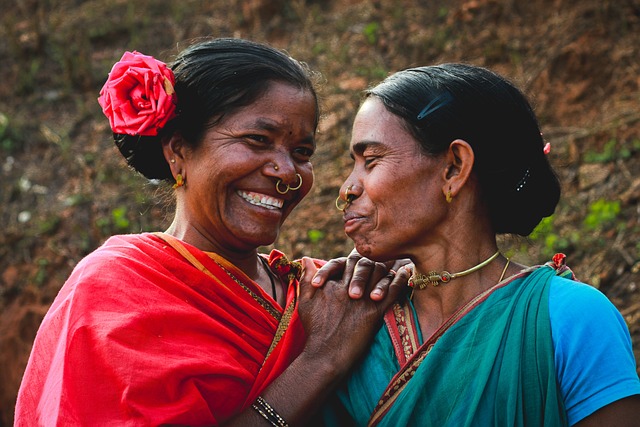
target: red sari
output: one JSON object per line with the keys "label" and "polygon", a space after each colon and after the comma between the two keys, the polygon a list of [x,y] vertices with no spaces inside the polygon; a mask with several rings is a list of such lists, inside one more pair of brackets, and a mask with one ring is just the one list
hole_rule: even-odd
{"label": "red sari", "polygon": [[287,304],[283,309],[254,282],[232,264],[215,254],[203,252],[164,234],[113,236],[101,247],[79,263],[50,308],[38,332],[19,392],[15,420],[16,426],[51,425],[147,425],[173,424],[192,425],[217,425],[245,409],[301,352],[306,337],[296,311],[298,284],[295,274],[296,263],[289,263],[281,252],[273,251],[268,262],[287,285]]}

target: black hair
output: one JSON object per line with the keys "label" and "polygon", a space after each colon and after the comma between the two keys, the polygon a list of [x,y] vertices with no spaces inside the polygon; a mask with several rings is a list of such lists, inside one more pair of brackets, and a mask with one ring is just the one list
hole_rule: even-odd
{"label": "black hair", "polygon": [[314,97],[316,105],[316,129],[319,121],[318,97],[314,88],[315,74],[303,63],[292,58],[285,53],[266,44],[235,38],[218,38],[200,41],[181,51],[169,66],[175,74],[175,89],[177,97],[176,117],[166,124],[157,136],[137,136],[114,134],[114,141],[129,165],[147,178],[173,181],[171,170],[163,155],[161,140],[178,131],[187,143],[195,148],[201,141],[206,131],[228,115],[253,102],[269,89],[272,82],[283,82],[309,91]]}
{"label": "black hair", "polygon": [[462,138],[472,146],[475,158],[474,169],[496,234],[512,233],[527,237],[543,217],[552,215],[560,198],[560,185],[557,177],[543,152],[544,142],[537,119],[530,104],[520,90],[505,78],[485,68],[464,64],[452,63],[407,69],[389,76],[381,83],[365,92],[365,96],[374,96],[380,99],[388,110],[402,118],[410,133],[416,138],[425,154],[436,155],[446,151],[453,140]]}

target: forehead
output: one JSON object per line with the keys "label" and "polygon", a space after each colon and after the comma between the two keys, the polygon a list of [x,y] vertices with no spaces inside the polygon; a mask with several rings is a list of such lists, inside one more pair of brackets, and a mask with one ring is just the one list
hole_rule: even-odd
{"label": "forehead", "polygon": [[352,132],[351,147],[351,151],[357,154],[369,147],[379,149],[385,148],[390,149],[418,149],[417,143],[405,126],[402,118],[390,112],[377,97],[369,97],[361,106],[355,118]]}
{"label": "forehead", "polygon": [[309,90],[285,83],[279,82],[272,82],[265,91],[253,102],[228,115],[224,121],[228,122],[253,122],[254,126],[268,130],[285,125],[300,125],[304,122],[304,127],[315,127],[317,112],[316,99],[313,93]]}

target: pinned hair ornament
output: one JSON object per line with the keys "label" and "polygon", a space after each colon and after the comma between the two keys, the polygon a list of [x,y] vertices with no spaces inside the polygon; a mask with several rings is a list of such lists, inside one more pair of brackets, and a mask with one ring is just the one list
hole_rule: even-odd
{"label": "pinned hair ornament", "polygon": [[152,57],[134,51],[125,53],[113,67],[100,93],[98,101],[102,108],[103,112],[108,119],[113,133],[135,136],[157,136],[159,130],[163,128],[167,122],[176,116],[177,96],[174,89],[175,83],[175,77],[173,71],[164,63]]}
{"label": "pinned hair ornament", "polygon": [[453,99],[452,95],[448,92],[444,92],[436,97],[427,104],[420,112],[417,116],[417,120],[421,120],[433,113],[437,110],[449,103]]}
{"label": "pinned hair ornament", "polygon": [[527,169],[524,174],[524,175],[518,183],[516,187],[516,191],[519,192],[520,192],[527,182],[528,179],[531,175],[530,169]]}
{"label": "pinned hair ornament", "polygon": [[[527,168],[524,173],[522,177],[518,182],[515,188],[516,192],[520,192],[526,184],[529,179],[531,176],[531,169]],[[544,155],[548,155],[550,153],[551,149],[551,145],[550,143],[546,143],[543,148],[543,153]]]}

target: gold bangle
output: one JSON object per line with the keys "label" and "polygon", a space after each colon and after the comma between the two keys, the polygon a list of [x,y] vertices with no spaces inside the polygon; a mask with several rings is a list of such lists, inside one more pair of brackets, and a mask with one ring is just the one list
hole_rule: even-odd
{"label": "gold bangle", "polygon": [[261,415],[274,427],[289,427],[287,422],[276,412],[274,408],[269,405],[261,396],[258,396],[256,400],[252,405],[253,409],[257,411]]}

